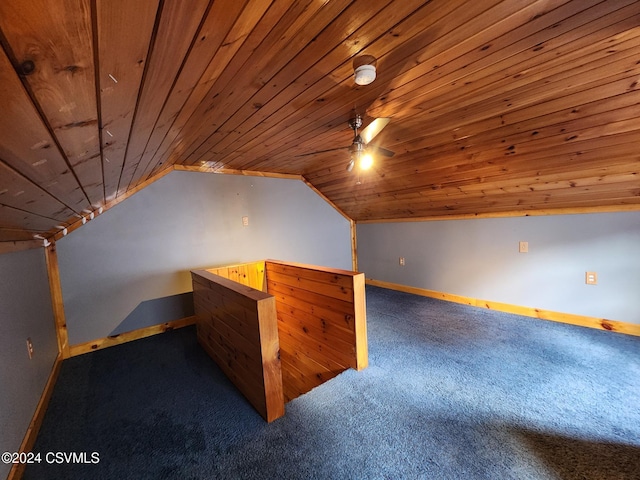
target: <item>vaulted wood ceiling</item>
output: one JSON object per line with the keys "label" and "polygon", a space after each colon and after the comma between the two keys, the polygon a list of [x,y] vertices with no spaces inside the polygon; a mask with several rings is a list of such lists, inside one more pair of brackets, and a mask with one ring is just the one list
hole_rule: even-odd
{"label": "vaulted wood ceiling", "polygon": [[[640,205],[640,105],[640,2],[627,0],[360,0],[2,0],[0,10],[0,241],[27,240],[37,234],[46,237],[102,206],[107,207],[176,164],[214,171],[243,170],[300,175],[355,221],[398,218],[495,213],[547,209],[573,212],[588,207],[632,208]],[[353,135],[347,124],[354,108],[365,116],[365,124],[378,116],[392,119],[375,141],[396,153],[393,158],[379,157],[371,171],[347,173],[348,149]],[[353,59],[365,53],[377,58],[378,78],[369,86],[356,86],[353,80]]]}

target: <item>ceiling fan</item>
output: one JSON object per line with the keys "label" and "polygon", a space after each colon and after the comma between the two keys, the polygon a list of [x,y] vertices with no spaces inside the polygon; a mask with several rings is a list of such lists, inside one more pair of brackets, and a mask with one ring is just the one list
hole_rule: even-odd
{"label": "ceiling fan", "polygon": [[351,172],[357,162],[361,168],[365,170],[371,167],[373,163],[373,154],[380,154],[390,158],[394,156],[394,152],[375,145],[370,145],[370,143],[390,121],[390,118],[377,118],[366,127],[358,134],[358,130],[362,125],[362,117],[356,113],[348,122],[350,127],[354,132],[354,138],[349,150],[351,154],[350,160],[347,166],[347,171]]}
{"label": "ceiling fan", "polygon": [[353,130],[354,134],[353,140],[350,146],[346,147],[340,147],[303,154],[296,156],[300,157],[319,154],[339,150],[348,149],[350,153],[350,159],[346,169],[351,172],[356,164],[362,169],[365,170],[371,167],[373,163],[373,157],[377,155],[382,155],[388,157],[392,157],[396,154],[389,150],[376,145],[371,144],[372,141],[390,121],[390,118],[379,118],[375,119],[360,132],[359,130],[363,123],[362,116],[355,112],[348,122],[349,127]]}

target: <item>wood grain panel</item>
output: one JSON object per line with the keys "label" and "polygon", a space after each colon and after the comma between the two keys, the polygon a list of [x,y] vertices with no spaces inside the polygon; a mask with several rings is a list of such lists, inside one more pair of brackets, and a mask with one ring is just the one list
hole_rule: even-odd
{"label": "wood grain panel", "polygon": [[284,415],[284,402],[279,351],[279,342],[275,301],[273,296],[204,270],[192,271],[195,311],[197,318],[198,341],[230,379],[264,418],[270,422]]}
{"label": "wood grain panel", "polygon": [[[249,342],[258,348],[260,339],[257,331],[253,325],[255,315],[252,310],[255,302],[253,298],[239,295],[230,296],[225,294],[224,286],[220,287],[208,285],[199,278],[194,281],[194,293],[197,293],[201,305],[207,309],[209,315],[218,320],[232,325],[235,331],[241,335]],[[252,288],[245,288],[241,291],[250,294],[252,293]],[[233,285],[237,287],[238,283],[234,282]]]}
{"label": "wood grain panel", "polygon": [[[283,2],[274,2],[269,8],[225,69],[218,78],[199,107],[194,113],[187,128],[188,142],[191,146],[181,154],[185,159],[194,153],[207,139],[209,132],[201,128],[203,122],[211,123],[216,130],[220,128],[222,124],[218,122],[217,118],[226,118],[213,114],[219,112],[223,114],[228,112],[229,107],[233,107],[236,97],[240,102],[251,96],[251,92],[263,85],[271,77],[267,72],[277,71],[283,64],[277,60],[279,56],[287,54],[282,50],[292,35],[300,26],[300,21],[308,18],[304,13],[312,2],[305,0],[287,5]],[[264,68],[268,69],[262,78],[256,79],[252,76],[240,77],[240,73],[245,69],[253,69],[258,73]],[[326,9],[334,10],[335,6],[329,5]],[[343,4],[343,0],[338,0],[337,4]],[[243,82],[239,84],[239,78],[243,78]],[[216,112],[211,111],[214,105]]]}
{"label": "wood grain panel", "polygon": [[0,27],[18,66],[31,61],[32,72],[22,76],[64,152],[91,203],[97,206],[104,203],[104,195],[99,142],[93,48],[90,0],[35,0],[27,2],[6,0],[0,3]]}
{"label": "wood grain panel", "polygon": [[24,240],[32,238],[39,232],[46,232],[54,230],[58,221],[54,219],[48,218],[0,203],[0,229],[5,230],[3,238],[3,241],[20,240]]}
{"label": "wood grain panel", "polygon": [[[108,202],[116,197],[137,102],[159,5],[159,0],[132,1],[128,0],[96,0],[97,55],[98,63],[98,77],[100,96],[102,153],[104,161],[104,177],[105,195]],[[130,20],[135,18],[135,28],[131,28]]]}
{"label": "wood grain panel", "polygon": [[[234,334],[233,329],[219,320],[203,317],[207,319],[200,329],[198,334],[200,341],[208,344],[209,348],[215,350],[218,357],[235,371],[247,386],[251,386],[252,391],[251,396],[259,396],[264,383],[261,375],[262,365],[260,356],[251,356],[248,352],[260,353],[259,345],[250,345],[240,334]],[[205,315],[206,310],[204,305],[196,303],[199,314]]]}
{"label": "wood grain panel", "polygon": [[[318,376],[327,373],[334,374],[338,374],[344,371],[350,367],[349,363],[351,359],[349,357],[331,349],[323,348],[322,343],[315,341],[309,334],[301,334],[289,328],[286,322],[278,322],[281,341],[281,351],[286,355],[295,355],[307,357],[313,360],[315,366],[314,370],[299,370],[306,377],[305,384],[313,388],[321,384],[320,380]],[[307,392],[298,392],[298,396],[302,394]]]}
{"label": "wood grain panel", "polygon": [[349,302],[353,296],[353,292],[350,286],[344,286],[302,277],[298,275],[287,275],[270,269],[269,274],[269,278],[272,282],[299,290],[303,290],[307,292],[313,292],[323,296]]}
{"label": "wood grain panel", "polygon": [[[174,121],[198,84],[202,81],[202,77],[213,59],[243,8],[247,2],[235,0],[219,0],[212,3],[197,34],[197,39],[187,57],[174,86],[163,108],[141,160],[141,164],[146,166],[139,178],[143,181],[157,168],[162,167],[162,162],[153,160],[158,150]],[[262,4],[268,4],[262,1],[260,7],[246,9],[252,13],[253,18],[259,18]]]}
{"label": "wood grain panel", "polygon": [[[294,16],[295,21],[281,34],[274,29],[248,61],[262,73],[258,82],[254,81],[237,90],[241,96],[241,100],[245,108],[228,116],[229,120],[203,142],[186,162],[193,164],[221,140],[233,135],[237,139],[241,132],[234,133],[234,129],[249,115],[253,114],[289,85],[296,76],[310,68],[338,45],[342,45],[346,51],[352,47],[336,33],[345,31],[350,32],[357,30],[360,24],[366,22],[379,11],[382,2],[366,5],[352,5],[347,8],[358,9],[360,15],[352,15],[347,11],[342,14],[349,2],[340,0],[331,2],[323,5],[319,3],[312,4],[315,8],[307,8],[302,15]],[[309,45],[299,52],[285,47],[293,43],[299,45]],[[220,105],[223,111],[231,106],[231,101]],[[402,7],[395,8],[401,11],[409,2],[404,2]],[[330,27],[322,29],[327,22],[331,22]],[[290,14],[296,13],[291,9]],[[345,51],[344,56],[349,54]]]}
{"label": "wood grain panel", "polygon": [[[280,313],[290,321],[291,325],[302,330],[306,329],[314,330],[320,335],[327,335],[339,342],[353,346],[355,342],[355,331],[354,327],[355,323],[352,316],[345,316],[346,318],[338,314],[334,315],[323,315],[313,306],[290,297],[283,299],[276,297],[276,299]],[[333,320],[325,318],[328,316],[333,318]],[[307,309],[303,308],[308,305]]]}
{"label": "wood grain panel", "polygon": [[320,345],[326,346],[335,352],[335,358],[342,358],[345,363],[349,366],[355,353],[355,333],[349,332],[349,336],[339,329],[332,329],[325,326],[315,326],[315,321],[307,321],[304,317],[298,318],[279,309],[279,318],[283,325],[282,329],[288,332],[311,338],[315,341],[318,341]]}
{"label": "wood grain panel", "polygon": [[[413,96],[417,98],[424,94],[423,90],[438,99],[442,96],[442,92],[437,91],[438,84],[435,82],[440,82],[442,86],[447,86],[452,95],[457,96],[459,90],[469,84],[472,89],[476,82],[470,81],[469,82],[460,80],[461,71],[466,76],[469,70],[473,71],[472,58],[455,58],[462,52],[457,50],[458,46],[461,42],[469,48],[467,42],[463,42],[468,36],[468,26],[466,23],[460,26],[460,30],[456,32],[455,41],[452,42],[450,38],[444,38],[440,42],[445,47],[450,47],[454,50],[447,49],[442,52],[442,58],[439,58],[436,54],[432,64],[430,56],[429,62],[421,63],[410,71],[412,76],[414,71],[419,70],[425,66],[433,73],[431,77],[425,77],[431,79],[423,85],[417,84],[412,77],[403,76],[402,81],[396,80],[399,83],[407,82],[409,90]],[[490,60],[486,61],[484,67],[492,67],[492,62],[495,62],[503,52],[496,55],[492,55],[491,48],[483,48],[488,45],[493,46],[496,40],[491,40],[492,37],[478,37],[477,35],[472,37],[476,42],[477,48],[472,50],[470,53],[475,55],[477,51],[486,51],[485,56],[489,56]],[[528,36],[511,54],[526,52],[527,47],[538,55],[545,50],[537,47],[538,40],[537,36]],[[423,132],[424,121],[423,118],[424,112],[428,112],[430,119],[429,125],[431,130],[437,125],[445,125],[444,121],[434,122],[432,118],[432,111],[426,108],[420,108],[417,113],[421,120],[415,119],[419,124],[415,128]],[[552,25],[559,18],[553,17],[547,20],[547,16],[543,16],[535,19],[538,24],[538,28],[548,27],[550,21]],[[448,65],[455,59],[454,64],[457,64],[457,69],[454,76],[440,78],[447,69]],[[460,118],[466,118],[463,112],[463,115],[452,116],[451,119],[456,121],[456,130],[460,127]],[[293,142],[300,144],[306,137],[298,135],[292,138]],[[372,115],[382,114],[379,110],[373,108],[369,110]],[[430,45],[430,49],[431,55],[434,55],[433,50],[439,43],[435,42],[437,45]],[[404,115],[409,118],[416,116],[407,111]],[[386,100],[390,93],[388,92],[380,96]],[[494,94],[501,90],[494,88],[490,91]],[[511,59],[512,63],[515,59],[519,60],[520,56],[516,56]],[[280,150],[287,146],[286,142],[280,146]],[[451,133],[451,127],[447,126],[446,130]],[[490,17],[485,16],[485,23],[491,23],[486,19]],[[502,70],[496,69],[502,76]],[[306,135],[315,133],[307,131]],[[544,18],[545,24],[540,23]],[[558,29],[552,28],[552,32]],[[482,71],[486,76],[486,70]],[[313,181],[311,176],[307,177]],[[539,63],[539,65],[544,65],[544,63]],[[270,155],[275,154],[271,151]]]}
{"label": "wood grain panel", "polygon": [[[531,21],[523,22],[517,18],[509,17],[495,28],[493,26],[481,35],[464,39],[464,30],[460,31],[459,44],[451,44],[436,55],[430,55],[428,62],[422,62],[415,68],[407,69],[397,87],[389,90],[370,107],[371,115],[382,115],[385,105],[400,101],[411,102],[402,104],[405,109],[424,102],[425,95],[437,95],[437,89],[449,86],[458,87],[454,89],[447,89],[447,93],[463,90],[476,89],[479,78],[486,82],[488,68],[491,76],[508,77],[503,68],[515,69],[526,72],[526,68],[518,69],[525,59],[534,65],[543,65],[548,52],[581,37],[580,26],[597,19],[600,23],[596,26],[590,25],[590,31],[598,31],[609,24],[608,13],[621,6],[608,7],[598,0],[587,0],[578,5],[574,2],[536,2],[515,14],[531,14]],[[562,22],[568,15],[572,16],[573,22]],[[484,15],[485,19],[493,16],[490,10]],[[443,38],[439,42],[449,41]]]}
{"label": "wood grain panel", "polygon": [[279,333],[283,362],[283,382],[291,382],[284,391],[288,400],[305,393],[348,368],[363,369],[368,365],[364,287],[364,275],[354,272],[295,263],[267,260],[265,264],[267,280],[267,291],[275,296]]}
{"label": "wood grain panel", "polygon": [[[464,5],[460,2],[447,2],[447,6],[437,5],[426,6],[420,11],[425,19],[418,24],[419,13],[411,16],[413,28],[403,25],[396,25],[392,22],[383,25],[387,30],[392,29],[391,39],[388,34],[380,38],[378,42],[368,47],[366,51],[375,53],[381,65],[385,65],[385,69],[381,69],[379,77],[373,86],[376,96],[381,94],[385,86],[392,82],[393,78],[407,61],[404,55],[410,57],[419,55],[420,50],[424,48],[424,42],[433,42],[430,29],[449,32],[468,23],[481,14],[495,2],[478,2],[471,5]],[[348,118],[345,114],[355,106],[363,110],[372,102],[366,89],[352,89],[352,68],[350,62],[345,62],[340,71],[332,73],[332,77],[342,79],[337,94],[342,98],[346,97],[349,107],[336,110],[336,104],[330,101],[332,94],[323,94],[320,108],[314,108],[313,117],[306,116],[302,121],[288,122],[289,128],[284,128],[280,125],[276,134],[272,134],[261,144],[262,156],[248,163],[243,163],[242,168],[260,168],[261,162],[271,157],[283,155],[289,148],[295,152],[302,144],[306,146],[303,153],[324,148],[319,143],[314,149],[306,150],[307,141],[317,137],[318,131],[330,129],[335,132],[337,127],[344,127]],[[390,52],[401,53],[403,60],[400,64],[386,63],[388,59],[384,54]],[[455,39],[446,38],[450,45],[454,45],[468,36],[468,30]],[[385,11],[380,21],[394,20],[394,16]],[[349,145],[350,135],[346,132],[342,134],[344,146]],[[512,12],[522,7],[511,3],[510,8]],[[308,125],[308,117],[313,119],[313,125]],[[408,64],[415,65],[416,59],[411,59]],[[341,122],[336,123],[336,115],[340,115]],[[359,42],[360,32],[353,41]],[[391,4],[390,9],[397,9],[396,4]],[[487,23],[495,22],[497,18],[493,17]],[[370,30],[370,24],[366,24],[366,32]],[[416,35],[418,25],[421,34]],[[305,107],[302,113],[309,112]],[[430,43],[430,52],[434,47]],[[392,46],[399,47],[392,51]],[[420,5],[414,4],[414,9]]]}
{"label": "wood grain panel", "polygon": [[0,52],[0,102],[3,106],[4,114],[0,116],[0,158],[14,169],[50,193],[75,212],[79,212],[88,207],[89,203],[80,186],[43,122],[4,52]]}
{"label": "wood grain panel", "polygon": [[154,45],[147,63],[145,75],[132,126],[119,188],[134,188],[144,173],[146,165],[139,165],[143,154],[161,111],[181,69],[186,55],[190,48],[205,12],[209,4],[209,0],[194,0],[187,2],[162,2],[162,14],[156,29]]}
{"label": "wood grain panel", "polygon": [[260,291],[266,291],[265,278],[265,261],[257,261],[248,263],[207,269],[208,272],[233,280],[241,284],[246,285]]}
{"label": "wood grain panel", "polygon": [[73,216],[74,212],[28,179],[1,161],[0,162],[0,202],[5,205],[20,209],[26,204],[29,208],[29,212],[38,212],[39,215],[43,215],[63,223],[70,217]]}
{"label": "wood grain panel", "polygon": [[[288,350],[281,351],[282,359],[282,371],[285,399],[288,402],[300,396],[300,392],[306,392],[311,390],[320,384],[324,383],[338,375],[345,369],[339,368],[330,370],[317,363],[305,352],[292,349],[293,354]],[[317,372],[315,380],[312,381],[306,372],[313,371]]]}
{"label": "wood grain panel", "polygon": [[324,296],[316,293],[301,289],[299,290],[292,286],[287,285],[274,281],[269,280],[269,276],[267,273],[267,291],[275,296],[283,298],[289,297],[293,297],[313,305],[318,308],[328,311],[335,311],[340,313],[342,318],[350,318],[353,314],[352,308],[350,302]]}
{"label": "wood grain panel", "polygon": [[[210,152],[208,159],[214,154],[224,159],[228,163],[256,147],[260,148],[261,156],[254,159],[245,156],[246,161],[251,160],[254,165],[258,165],[267,148],[274,144],[286,148],[280,138],[288,134],[293,143],[287,147],[295,147],[301,133],[291,134],[288,128],[295,127],[297,132],[302,131],[310,133],[323,124],[321,114],[329,109],[333,116],[326,125],[334,131],[336,124],[336,115],[340,115],[339,126],[346,126],[347,117],[344,113],[355,106],[365,106],[372,101],[371,91],[351,88],[352,69],[350,55],[353,56],[353,48],[363,49],[381,56],[408,39],[419,30],[423,29],[427,17],[438,18],[461,4],[457,2],[448,2],[436,9],[427,5],[414,13],[413,30],[385,21],[396,17],[388,17],[385,10],[376,16],[376,28],[393,26],[392,30],[371,45],[364,44],[360,39],[364,29],[366,38],[376,38],[369,31],[368,25],[350,34],[342,44],[301,76],[271,102],[254,114],[251,121],[240,128],[236,132],[251,131],[251,140],[240,136],[240,143],[219,153]],[[403,1],[402,8],[417,8],[417,3]],[[259,119],[263,112],[274,112],[278,112],[270,118]],[[345,54],[343,45],[349,46],[350,51]],[[275,151],[267,156],[272,157],[280,151]],[[248,168],[248,164],[242,164],[242,168]],[[348,140],[348,133],[343,138]],[[344,103],[350,105],[345,109]]]}
{"label": "wood grain panel", "polygon": [[260,3],[258,8],[245,7],[232,29],[227,35],[179,114],[162,143],[156,155],[155,164],[161,164],[171,157],[178,158],[183,158],[183,154],[186,147],[186,141],[178,136],[197,108],[203,102],[209,91],[228,67],[231,61],[243,46],[243,51],[250,51],[258,46],[261,37],[278,21],[278,15],[283,7],[275,14],[276,6],[268,10],[269,15],[263,17],[264,12],[261,8],[267,8],[270,4],[266,1]]}

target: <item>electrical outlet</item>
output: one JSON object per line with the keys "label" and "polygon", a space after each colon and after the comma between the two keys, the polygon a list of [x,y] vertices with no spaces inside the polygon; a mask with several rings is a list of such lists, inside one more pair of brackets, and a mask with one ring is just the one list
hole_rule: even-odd
{"label": "electrical outlet", "polygon": [[585,277],[585,283],[589,285],[597,285],[597,273],[595,272],[586,272]]}
{"label": "electrical outlet", "polygon": [[520,241],[519,244],[519,253],[528,253],[528,242],[526,241]]}
{"label": "electrical outlet", "polygon": [[32,359],[33,355],[33,344],[30,337],[26,339],[26,341],[29,358]]}
{"label": "electrical outlet", "polygon": [[405,258],[403,257],[399,257],[399,265],[401,266],[405,266]]}
{"label": "electrical outlet", "polygon": [[248,216],[243,216],[242,219],[242,225],[244,226],[248,226],[249,224],[249,220]]}

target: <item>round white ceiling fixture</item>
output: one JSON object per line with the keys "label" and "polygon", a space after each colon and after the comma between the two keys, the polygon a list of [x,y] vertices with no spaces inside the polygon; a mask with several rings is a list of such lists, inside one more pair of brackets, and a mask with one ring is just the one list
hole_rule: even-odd
{"label": "round white ceiling fixture", "polygon": [[363,65],[355,69],[355,83],[362,86],[368,85],[374,81],[376,77],[376,70],[375,66],[371,65]]}
{"label": "round white ceiling fixture", "polygon": [[353,60],[353,64],[355,76],[355,83],[362,86],[371,84],[376,78],[376,58],[370,55],[364,55],[357,57]]}

